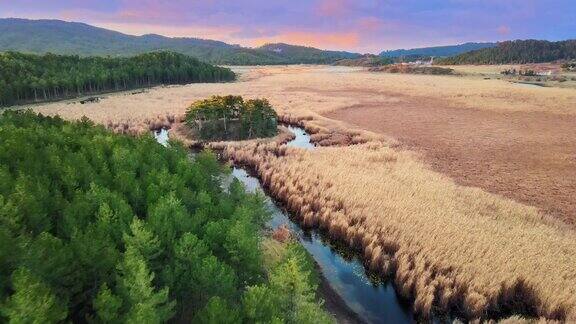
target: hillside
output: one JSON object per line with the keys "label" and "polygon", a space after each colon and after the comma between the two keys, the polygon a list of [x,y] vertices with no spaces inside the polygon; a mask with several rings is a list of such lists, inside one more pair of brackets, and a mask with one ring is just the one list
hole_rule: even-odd
{"label": "hillside", "polygon": [[509,41],[498,43],[497,47],[482,49],[439,60],[435,63],[442,64],[452,65],[463,64],[513,64],[536,63],[549,62],[559,60],[567,60],[576,59],[576,40],[570,40],[554,42],[539,40],[518,40],[514,41]]}
{"label": "hillside", "polygon": [[81,23],[52,20],[33,20],[9,18],[0,20],[0,51],[18,51],[39,54],[48,53],[88,56],[95,55],[130,56],[152,51],[168,50],[192,56],[204,61],[215,64],[248,65],[310,63],[326,64],[341,59],[359,56],[353,53],[321,50],[313,48],[283,44],[272,44],[263,46],[259,48],[248,48],[217,41],[194,38],[172,38],[154,34],[139,36],[129,35]]}
{"label": "hillside", "polygon": [[343,59],[351,59],[359,57],[361,56],[359,54],[342,51],[334,51],[322,50],[311,47],[291,45],[283,43],[275,43],[271,44],[267,44],[260,47],[256,48],[257,51],[271,53],[288,58],[292,61],[299,63],[313,63],[328,64]]}
{"label": "hillside", "polygon": [[497,45],[494,43],[465,43],[465,44],[446,46],[429,47],[410,49],[401,49],[381,52],[380,56],[393,58],[405,56],[413,56],[428,57],[432,56],[441,57],[452,56],[471,51],[486,48],[490,48]]}

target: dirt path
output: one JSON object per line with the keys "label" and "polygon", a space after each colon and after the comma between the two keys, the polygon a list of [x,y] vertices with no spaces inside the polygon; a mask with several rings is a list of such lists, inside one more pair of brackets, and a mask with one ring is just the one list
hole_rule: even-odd
{"label": "dirt path", "polygon": [[421,152],[433,168],[454,178],[458,183],[479,187],[515,200],[539,207],[546,212],[572,225],[576,225],[576,117],[542,112],[502,112],[455,107],[446,102],[435,99],[424,99],[405,96],[395,96],[401,100],[384,103],[369,103],[350,107],[325,114],[327,117],[347,122],[364,129],[395,137],[407,148]]}

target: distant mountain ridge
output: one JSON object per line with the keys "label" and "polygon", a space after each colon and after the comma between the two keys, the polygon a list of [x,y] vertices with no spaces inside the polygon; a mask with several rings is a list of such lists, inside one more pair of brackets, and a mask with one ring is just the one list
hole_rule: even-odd
{"label": "distant mountain ridge", "polygon": [[[48,53],[85,56],[132,56],[148,52],[163,51],[171,51],[191,56],[208,63],[223,65],[311,64],[332,64],[341,60],[345,65],[365,63],[365,57],[358,53],[324,50],[311,47],[280,43],[268,44],[255,48],[251,48],[233,45],[220,41],[197,38],[170,37],[154,34],[136,36],[93,26],[83,23],[54,20],[34,20],[14,18],[0,19],[0,51],[14,51],[37,54]],[[542,62],[576,59],[576,40],[555,42],[532,40],[520,40],[495,43],[466,43],[458,45],[429,47],[410,49],[401,49],[381,52],[379,56],[384,59],[390,58],[396,61],[408,61],[426,59],[432,56],[439,58],[434,61],[441,64],[492,64]]]}
{"label": "distant mountain ridge", "polygon": [[39,54],[50,52],[57,54],[72,54],[84,56],[130,56],[153,51],[169,50],[192,56],[209,63],[218,64],[256,65],[265,64],[295,64],[299,63],[318,64],[329,64],[341,59],[359,57],[361,54],[339,51],[327,51],[309,47],[281,44],[268,44],[258,48],[248,48],[237,45],[231,45],[224,42],[197,38],[174,38],[153,34],[134,36],[81,23],[56,20],[33,20],[14,18],[0,19],[0,51],[16,51]]}
{"label": "distant mountain ridge", "polygon": [[576,39],[562,41],[553,42],[542,40],[523,40],[507,41],[498,43],[496,47],[486,48],[465,53],[452,57],[437,60],[436,63],[453,65],[458,64],[513,64],[536,63],[550,62],[560,60],[576,60]]}
{"label": "distant mountain ridge", "polygon": [[418,56],[423,57],[428,57],[432,56],[437,57],[445,57],[452,56],[471,51],[480,49],[493,47],[497,46],[497,43],[474,43],[470,42],[466,43],[457,45],[443,46],[427,47],[410,49],[402,49],[386,51],[381,52],[379,56],[386,57],[395,58],[405,56],[409,56],[414,57]]}
{"label": "distant mountain ridge", "polygon": [[311,47],[295,45],[291,45],[283,43],[270,43],[256,48],[256,50],[272,52],[275,53],[288,56],[294,60],[300,61],[309,60],[311,59],[323,64],[332,63],[339,60],[357,58],[361,56],[360,54],[341,51],[322,50]]}

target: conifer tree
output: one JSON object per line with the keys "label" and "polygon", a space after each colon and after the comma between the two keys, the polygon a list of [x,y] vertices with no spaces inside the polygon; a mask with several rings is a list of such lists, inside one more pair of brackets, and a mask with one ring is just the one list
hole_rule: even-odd
{"label": "conifer tree", "polygon": [[125,313],[124,321],[127,323],[162,323],[173,317],[173,309],[176,304],[168,299],[168,288],[163,288],[157,292],[153,284],[155,274],[150,271],[143,257],[135,249],[128,249],[124,255],[124,259],[118,267],[119,272],[117,280],[119,293],[124,298],[124,309]]}
{"label": "conifer tree", "polygon": [[12,285],[15,292],[1,308],[2,314],[7,318],[9,323],[57,323],[64,320],[67,316],[66,303],[58,299],[48,286],[33,275],[26,269],[21,268],[14,272],[12,279]]}

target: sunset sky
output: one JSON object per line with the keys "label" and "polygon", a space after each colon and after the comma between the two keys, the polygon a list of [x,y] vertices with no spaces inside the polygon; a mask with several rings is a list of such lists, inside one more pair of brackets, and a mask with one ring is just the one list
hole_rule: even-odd
{"label": "sunset sky", "polygon": [[0,0],[0,17],[15,17],[36,19],[47,18],[83,22],[135,35],[154,33],[169,36],[195,37],[220,40],[246,46],[257,46],[269,42],[281,42],[313,46],[325,49],[336,49],[376,53],[384,49],[409,48],[436,45],[444,45],[475,41],[492,41],[529,38],[555,40],[576,38],[576,9],[572,0],[335,0],[104,0]]}

